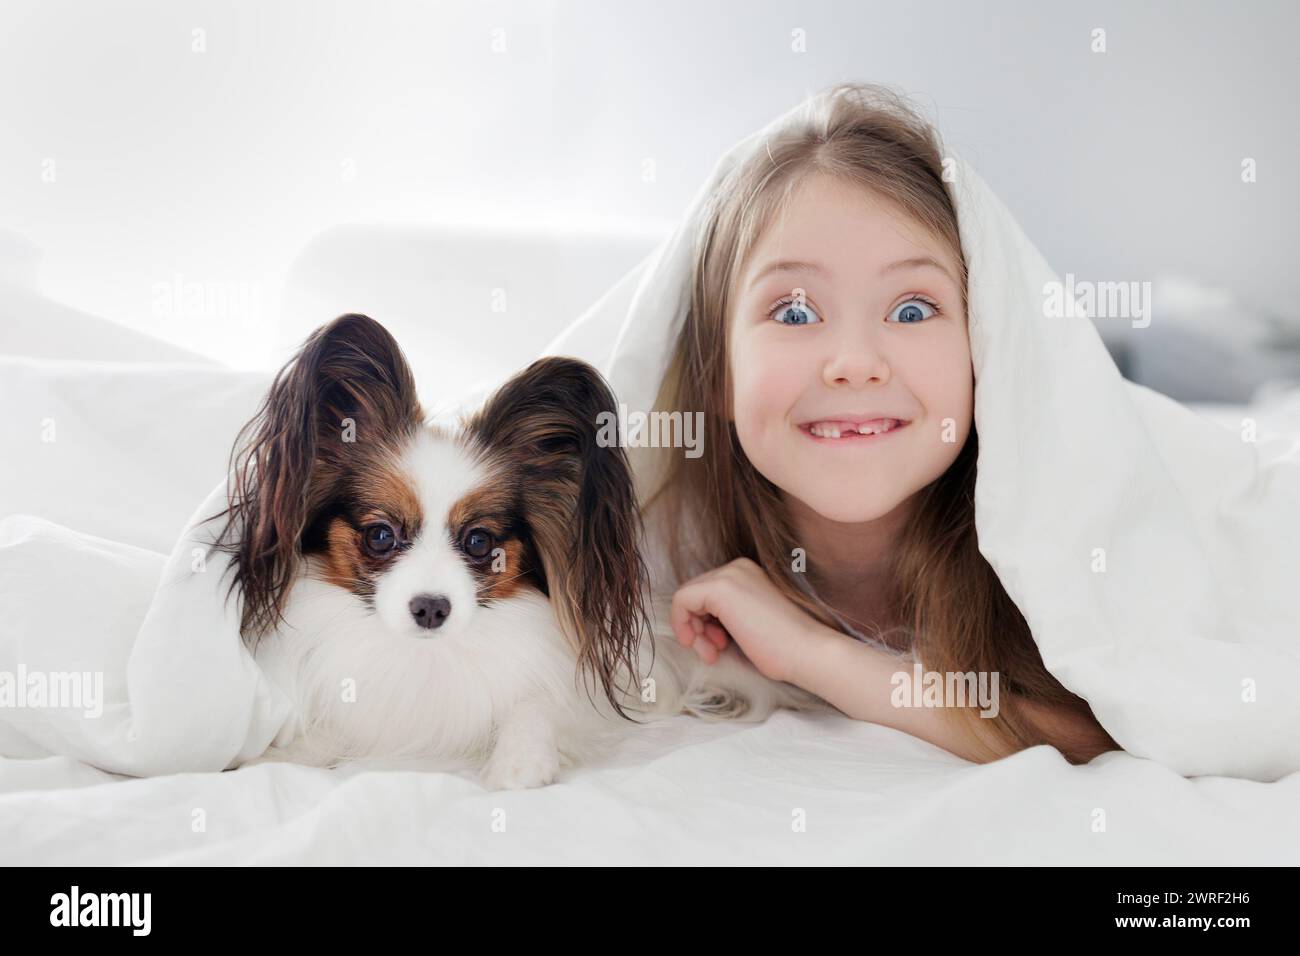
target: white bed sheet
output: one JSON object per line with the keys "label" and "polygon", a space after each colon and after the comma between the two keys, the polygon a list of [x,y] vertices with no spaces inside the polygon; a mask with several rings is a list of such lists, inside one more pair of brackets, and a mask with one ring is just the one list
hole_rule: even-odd
{"label": "white bed sheet", "polygon": [[1049,747],[1035,747],[993,764],[974,765],[900,732],[833,714],[778,713],[761,726],[714,724],[682,717],[633,731],[601,765],[566,770],[557,784],[540,790],[487,792],[466,772],[377,771],[355,767],[330,770],[264,763],[218,774],[190,773],[143,779],[116,777],[67,758],[0,759],[0,864],[609,864],[1192,865],[1293,864],[1300,859],[1300,773],[1272,783],[1212,777],[1186,779],[1157,764],[1117,752],[1075,768]]}

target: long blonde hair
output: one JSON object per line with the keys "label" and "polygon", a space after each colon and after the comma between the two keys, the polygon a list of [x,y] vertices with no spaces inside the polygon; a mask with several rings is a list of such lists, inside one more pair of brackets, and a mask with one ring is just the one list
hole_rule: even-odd
{"label": "long blonde hair", "polygon": [[[732,424],[727,319],[739,275],[764,229],[809,173],[829,174],[890,200],[949,248],[960,265],[963,295],[967,278],[955,210],[942,179],[942,151],[936,132],[897,93],[875,85],[847,84],[829,88],[808,104],[806,121],[768,140],[766,148],[733,169],[710,198],[703,227],[697,236],[687,316],[656,398],[655,410],[702,410],[706,434],[725,437],[705,442],[700,457],[642,451],[638,456],[643,514],[660,529],[677,583],[742,556],[757,562],[783,594],[829,628],[841,628],[830,608],[798,585],[789,563],[796,536],[778,488],[756,470],[744,454]],[[1014,750],[1041,743],[1053,744],[1073,763],[1118,746],[1097,723],[1086,701],[1070,692],[1046,670],[1027,623],[978,548],[974,518],[974,495],[978,441],[973,422],[968,439],[948,471],[919,492],[890,561],[888,598],[896,628],[910,638],[911,653],[929,671],[997,673],[1013,704],[1004,697],[998,717],[985,718],[969,707],[944,708],[978,753],[996,756],[996,743]],[[1087,719],[1096,732],[1082,735],[1036,725],[1026,713],[1035,705],[1063,708]]]}

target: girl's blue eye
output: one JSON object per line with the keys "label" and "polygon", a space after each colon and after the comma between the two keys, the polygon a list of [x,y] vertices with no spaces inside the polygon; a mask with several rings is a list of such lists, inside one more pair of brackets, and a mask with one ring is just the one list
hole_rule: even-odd
{"label": "girl's blue eye", "polygon": [[891,317],[898,316],[894,321],[904,324],[908,324],[920,322],[937,314],[937,310],[934,306],[922,299],[912,299],[898,305],[890,314]]}
{"label": "girl's blue eye", "polygon": [[787,298],[777,303],[768,316],[782,324],[799,325],[814,324],[822,321],[816,313],[805,301],[799,304],[795,303],[793,299]]}

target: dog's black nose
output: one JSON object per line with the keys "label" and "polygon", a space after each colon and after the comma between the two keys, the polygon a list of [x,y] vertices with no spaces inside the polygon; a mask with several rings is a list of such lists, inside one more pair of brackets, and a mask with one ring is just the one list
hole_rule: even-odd
{"label": "dog's black nose", "polygon": [[440,627],[449,615],[451,610],[451,606],[449,600],[442,596],[423,594],[412,599],[409,604],[409,610],[418,626],[430,629]]}

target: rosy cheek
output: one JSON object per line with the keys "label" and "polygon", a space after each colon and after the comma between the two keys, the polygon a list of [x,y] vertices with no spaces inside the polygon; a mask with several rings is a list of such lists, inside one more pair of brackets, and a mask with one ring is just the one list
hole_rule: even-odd
{"label": "rosy cheek", "polygon": [[779,426],[797,400],[802,386],[800,370],[790,359],[788,350],[775,349],[764,342],[737,343],[733,351],[732,371],[737,429],[753,434],[762,430]]}
{"label": "rosy cheek", "polygon": [[952,417],[961,433],[965,432],[973,413],[973,379],[969,351],[963,340],[954,340],[932,349],[908,362],[904,375],[909,388],[930,417],[936,421]]}

